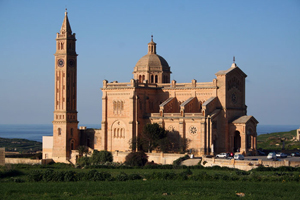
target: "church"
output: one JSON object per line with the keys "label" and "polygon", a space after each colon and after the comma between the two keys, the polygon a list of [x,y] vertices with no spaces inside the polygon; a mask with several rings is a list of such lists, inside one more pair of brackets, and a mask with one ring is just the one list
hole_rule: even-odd
{"label": "church", "polygon": [[129,141],[137,141],[145,125],[151,123],[157,123],[176,137],[179,143],[185,140],[189,142],[185,150],[200,156],[205,155],[214,155],[221,152],[238,152],[255,155],[257,144],[257,133],[256,129],[258,122],[253,116],[247,115],[247,107],[245,103],[245,80],[247,76],[236,64],[235,59],[229,68],[216,73],[216,78],[209,82],[198,82],[194,79],[187,83],[178,83],[171,79],[171,70],[167,61],[161,56],[157,54],[157,48],[152,36],[145,51],[146,55],[138,60],[133,70],[133,78],[127,82],[120,83],[116,81],[110,82],[103,80],[102,93],[102,116],[101,129],[92,129],[84,127],[78,127],[77,110],[77,66],[76,37],[71,28],[66,11],[60,32],[56,36],[55,69],[55,86],[53,136],[43,136],[43,159],[52,159],[57,162],[64,162],[75,159],[78,154],[78,146],[85,146],[92,150],[105,150],[113,152],[129,152],[139,150],[135,145],[131,145]]}

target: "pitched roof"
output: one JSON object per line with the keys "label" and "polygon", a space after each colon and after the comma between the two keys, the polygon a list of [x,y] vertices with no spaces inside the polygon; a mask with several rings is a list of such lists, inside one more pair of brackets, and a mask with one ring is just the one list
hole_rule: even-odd
{"label": "pitched roof", "polygon": [[218,71],[215,75],[217,76],[220,75],[225,75],[229,73],[234,70],[240,70],[238,71],[242,72],[242,74],[246,77],[248,76],[235,64],[237,63],[233,63],[231,67],[229,69],[225,70]]}
{"label": "pitched roof", "polygon": [[252,119],[256,122],[254,123],[258,123],[258,122],[254,117],[250,115],[251,116],[246,115],[244,116],[242,116],[232,122],[234,124],[245,124],[246,123]]}

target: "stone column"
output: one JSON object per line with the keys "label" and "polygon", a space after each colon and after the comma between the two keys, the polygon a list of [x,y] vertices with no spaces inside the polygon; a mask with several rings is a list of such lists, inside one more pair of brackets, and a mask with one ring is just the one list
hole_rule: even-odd
{"label": "stone column", "polygon": [[201,122],[200,135],[201,135],[200,140],[201,138],[200,143],[200,155],[205,155],[206,150],[205,146],[206,148],[206,132],[205,125],[206,125],[205,121],[203,121]]}
{"label": "stone column", "polygon": [[211,142],[210,137],[211,139],[211,125],[210,127],[211,123],[211,119],[208,115],[206,127],[206,154],[209,154],[210,152],[210,146]]}

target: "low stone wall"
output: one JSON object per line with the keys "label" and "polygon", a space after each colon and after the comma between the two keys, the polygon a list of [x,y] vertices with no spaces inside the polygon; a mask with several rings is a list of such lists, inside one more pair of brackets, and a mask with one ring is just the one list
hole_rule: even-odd
{"label": "low stone wall", "polygon": [[[184,156],[186,154],[176,154],[158,153],[146,153],[147,157],[148,155],[148,160],[149,162],[153,161],[154,163],[161,164],[173,164],[173,161],[179,158]],[[114,152],[113,155],[113,162],[125,162],[125,160],[126,156],[131,152]]]}
{"label": "low stone wall", "polygon": [[206,162],[204,166],[204,167],[217,166],[225,167],[236,168],[241,170],[245,170],[247,171],[257,167],[261,165],[267,167],[275,167],[273,168],[284,166],[299,167],[300,165],[300,161],[290,161],[286,160],[280,161],[267,161],[259,160],[255,161],[249,160],[233,160],[235,159],[229,160],[224,159],[206,158],[204,156],[203,160],[202,165],[205,160]]}
{"label": "low stone wall", "polygon": [[38,160],[26,158],[5,158],[5,164],[41,164],[41,160]]}

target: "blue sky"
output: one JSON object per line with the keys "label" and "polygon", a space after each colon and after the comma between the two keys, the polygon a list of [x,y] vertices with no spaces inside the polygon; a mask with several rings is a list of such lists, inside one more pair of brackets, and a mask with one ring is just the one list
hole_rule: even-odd
{"label": "blue sky", "polygon": [[246,80],[246,103],[248,107],[248,115],[253,115],[261,124],[300,125],[300,19],[300,0],[275,1],[202,1],[198,0],[182,1],[171,0],[159,1],[122,1],[54,1],[42,1],[0,0],[0,67],[1,71],[0,82],[0,124],[49,124],[53,121],[54,99],[54,59],[56,34],[62,25],[65,10],[67,6],[71,27],[77,38],[78,68],[78,118],[81,124],[101,124],[101,89],[103,80],[125,82],[129,82],[136,62],[147,53],[147,44],[152,33],[157,44],[157,53],[165,58],[171,67],[171,78],[179,82],[190,82],[193,78],[200,82],[208,82],[214,80],[216,71],[228,69],[232,63],[232,57],[236,56],[236,63],[248,76]]}

